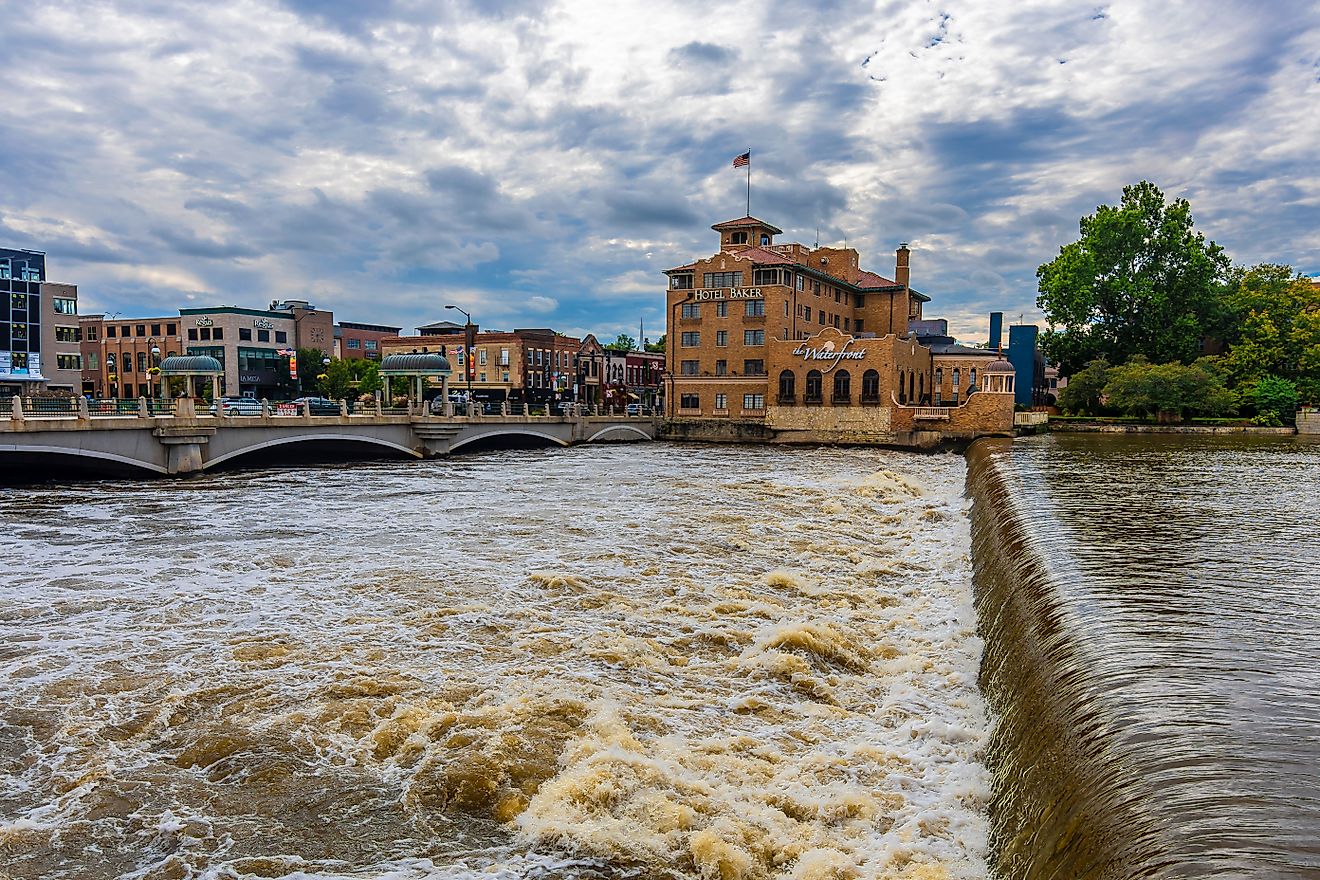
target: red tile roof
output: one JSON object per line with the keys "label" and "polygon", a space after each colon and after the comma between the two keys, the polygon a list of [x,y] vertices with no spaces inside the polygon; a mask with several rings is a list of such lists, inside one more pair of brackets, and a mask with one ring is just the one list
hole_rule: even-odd
{"label": "red tile roof", "polygon": [[861,288],[872,288],[895,287],[900,286],[897,282],[868,271],[862,271],[857,282],[857,286]]}
{"label": "red tile roof", "polygon": [[762,265],[796,265],[795,261],[779,253],[759,247],[749,247],[729,252],[732,257],[739,259],[751,259],[754,263]]}
{"label": "red tile roof", "polygon": [[711,228],[717,231],[752,226],[761,226],[775,234],[782,234],[782,230],[767,222],[749,215],[737,219],[714,224]]}

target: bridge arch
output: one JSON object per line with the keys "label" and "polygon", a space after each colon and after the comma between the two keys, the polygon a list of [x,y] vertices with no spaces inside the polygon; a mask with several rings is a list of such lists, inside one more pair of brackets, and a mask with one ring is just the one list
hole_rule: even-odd
{"label": "bridge arch", "polygon": [[637,427],[632,425],[610,425],[598,431],[594,434],[587,438],[585,442],[593,442],[612,433],[619,432],[630,435],[633,435],[644,440],[653,440],[654,437]]}
{"label": "bridge arch", "polygon": [[47,455],[101,460],[162,474],[169,474],[168,469],[161,465],[135,458],[88,448],[72,446],[31,445],[23,444],[0,445],[0,451],[19,454]]}
{"label": "bridge arch", "polygon": [[230,459],[276,447],[301,443],[339,442],[380,446],[400,452],[414,458],[423,458],[422,453],[414,449],[386,440],[368,435],[352,434],[334,434],[319,433],[311,435],[298,435],[274,438],[239,448],[207,460],[202,469],[209,469]]}
{"label": "bridge arch", "polygon": [[543,431],[534,430],[521,426],[509,426],[478,431],[466,436],[460,434],[449,446],[450,453],[471,443],[502,436],[511,437],[523,436],[532,437],[547,440],[558,446],[566,447],[571,444],[566,440]]}

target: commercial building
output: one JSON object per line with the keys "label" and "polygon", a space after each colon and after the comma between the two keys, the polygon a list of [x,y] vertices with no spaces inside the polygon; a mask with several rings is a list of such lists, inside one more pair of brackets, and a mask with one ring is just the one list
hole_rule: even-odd
{"label": "commercial building", "polygon": [[314,377],[321,369],[321,364],[290,365],[290,355],[300,349],[318,349],[327,359],[333,350],[334,324],[332,312],[316,308],[306,301],[273,302],[266,310],[226,306],[180,309],[180,320],[186,354],[212,356],[225,368],[222,390],[227,395],[250,395],[258,398],[285,399],[296,396],[302,386],[300,374]]}
{"label": "commercial building", "polygon": [[398,337],[401,327],[341,321],[334,325],[334,339],[332,356],[341,359],[369,359],[378,361],[383,357],[380,346],[382,341]]}
{"label": "commercial building", "polygon": [[455,393],[470,390],[475,399],[492,402],[510,401],[517,403],[544,404],[574,399],[575,366],[582,342],[548,328],[527,328],[510,331],[483,332],[474,324],[474,345],[469,353],[464,344],[465,325],[448,322],[439,322],[418,328],[418,336],[402,336],[381,340],[381,350],[385,354],[436,352],[446,355],[453,369],[449,384]]}
{"label": "commercial building", "polygon": [[78,293],[76,285],[48,282],[46,276],[46,254],[38,251],[0,248],[0,396],[25,395],[45,390],[75,392],[80,382],[81,356],[79,348],[77,311]]}
{"label": "commercial building", "polygon": [[109,318],[100,314],[79,316],[81,363],[79,390],[84,395],[95,397],[169,397],[168,389],[161,380],[157,369],[164,358],[177,355],[184,351],[183,338],[180,332],[181,320],[178,316],[139,318]]}
{"label": "commercial building", "polygon": [[905,243],[896,250],[893,279],[862,269],[856,249],[774,243],[779,228],[750,216],[712,226],[719,235],[719,250],[712,256],[667,270],[667,367],[670,386],[665,404],[674,433],[692,437],[756,437],[784,441],[925,443],[941,436],[964,437],[1012,431],[1011,368],[994,353],[956,345],[943,324],[927,325],[921,311],[930,298],[910,287],[910,250]]}

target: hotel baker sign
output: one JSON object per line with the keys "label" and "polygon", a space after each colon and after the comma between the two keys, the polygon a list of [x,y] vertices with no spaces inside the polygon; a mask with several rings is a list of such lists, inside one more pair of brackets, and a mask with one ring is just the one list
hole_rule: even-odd
{"label": "hotel baker sign", "polygon": [[693,291],[693,300],[699,302],[703,301],[749,299],[764,299],[762,288],[732,288],[730,289],[697,289]]}

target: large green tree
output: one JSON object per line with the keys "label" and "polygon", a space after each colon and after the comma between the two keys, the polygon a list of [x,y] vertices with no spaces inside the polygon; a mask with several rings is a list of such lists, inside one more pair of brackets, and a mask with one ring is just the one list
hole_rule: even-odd
{"label": "large green tree", "polygon": [[1189,202],[1179,199],[1168,204],[1160,189],[1147,180],[1125,188],[1119,207],[1104,205],[1080,221],[1080,239],[1061,248],[1059,256],[1038,268],[1039,294],[1037,301],[1051,327],[1042,336],[1042,348],[1065,375],[1098,358],[1119,364],[1138,354],[1156,362],[1190,362],[1198,356],[1202,337],[1220,333],[1223,322],[1222,292],[1230,270],[1230,260],[1219,246],[1194,230]]}
{"label": "large green tree", "polygon": [[1260,265],[1238,272],[1226,298],[1231,319],[1226,334],[1228,349],[1224,357],[1225,370],[1232,386],[1247,389],[1271,376],[1293,382],[1303,401],[1320,402],[1320,287],[1307,278],[1294,274],[1290,267],[1278,265]]}
{"label": "large green tree", "polygon": [[1231,413],[1237,409],[1237,397],[1225,388],[1208,357],[1188,366],[1180,363],[1152,364],[1143,355],[1136,355],[1123,364],[1109,369],[1103,393],[1109,405],[1125,414],[1137,416],[1163,415],[1178,420],[1186,416],[1219,416]]}

